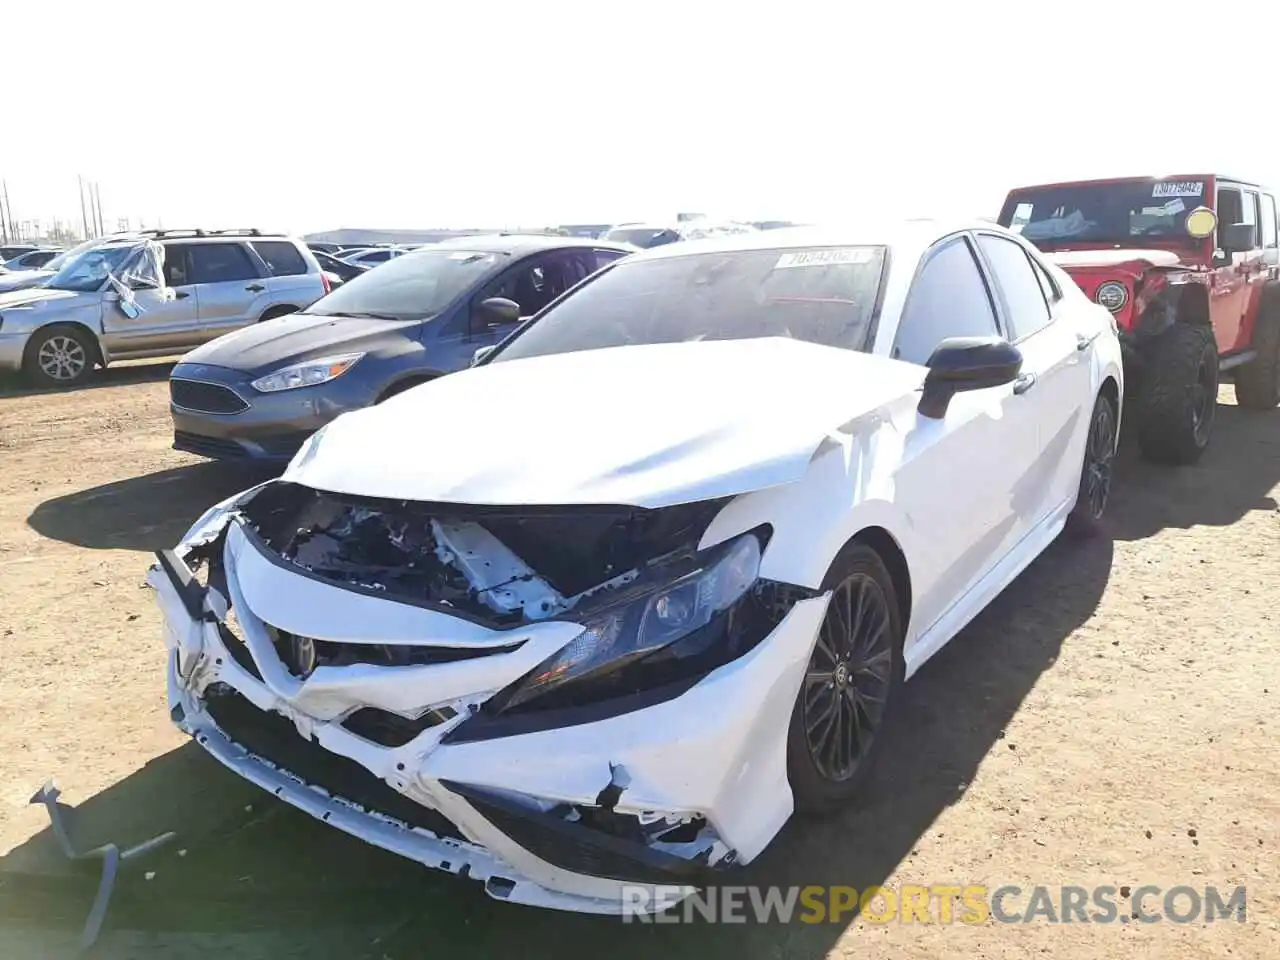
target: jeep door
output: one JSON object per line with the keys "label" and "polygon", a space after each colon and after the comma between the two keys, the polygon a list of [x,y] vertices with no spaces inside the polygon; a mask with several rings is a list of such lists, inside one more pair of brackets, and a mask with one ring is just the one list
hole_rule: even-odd
{"label": "jeep door", "polygon": [[198,309],[200,342],[212,339],[222,334],[256,321],[266,307],[270,296],[262,269],[240,241],[188,244],[189,280],[194,286]]}
{"label": "jeep door", "polygon": [[1222,257],[1215,252],[1211,293],[1211,318],[1219,354],[1227,354],[1249,346],[1249,331],[1245,324],[1245,317],[1251,317],[1261,296],[1261,290],[1267,279],[1268,271],[1261,247],[1256,242],[1253,249],[1246,251],[1228,251],[1221,247],[1222,228],[1236,223],[1250,224],[1261,234],[1258,191],[1232,184],[1219,184],[1217,192],[1218,237],[1215,250],[1222,250]]}

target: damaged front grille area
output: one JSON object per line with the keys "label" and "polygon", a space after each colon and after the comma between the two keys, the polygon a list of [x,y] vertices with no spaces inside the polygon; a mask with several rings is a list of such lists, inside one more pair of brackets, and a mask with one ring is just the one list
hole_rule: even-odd
{"label": "damaged front grille area", "polygon": [[331,796],[356,805],[370,813],[379,814],[445,838],[464,839],[452,822],[436,811],[417,803],[377,778],[357,762],[330,752],[315,742],[300,736],[294,724],[280,714],[262,711],[227,684],[215,682],[205,693],[205,707],[216,724],[232,742],[306,784],[321,789]]}
{"label": "damaged front grille area", "polygon": [[517,626],[606,600],[607,593],[635,578],[642,567],[680,552],[691,552],[724,500],[705,501],[654,510],[622,506],[524,507],[489,507],[380,500],[335,494],[281,481],[262,490],[243,510],[249,530],[267,555],[300,571],[334,585],[399,601],[432,607],[497,628]]}
{"label": "damaged front grille area", "polygon": [[[642,822],[639,817],[600,808],[557,804],[543,811],[523,804],[514,799],[455,782],[443,781],[444,786],[466,799],[487,821],[523,848],[548,863],[576,873],[627,882],[658,884],[695,883],[707,880],[713,867],[708,862],[713,848],[719,844],[701,816],[675,826],[656,821]],[[697,844],[698,835],[708,837],[704,843]]]}
{"label": "damaged front grille area", "polygon": [[[263,624],[274,645],[281,661],[293,676],[304,679],[317,668],[324,666],[341,667],[359,664],[388,667],[436,665],[511,653],[520,648],[524,642],[479,648],[446,647],[438,645],[361,643],[332,641],[300,636],[267,624]],[[298,640],[307,640],[314,652],[314,658],[304,671],[298,661],[294,651]]]}

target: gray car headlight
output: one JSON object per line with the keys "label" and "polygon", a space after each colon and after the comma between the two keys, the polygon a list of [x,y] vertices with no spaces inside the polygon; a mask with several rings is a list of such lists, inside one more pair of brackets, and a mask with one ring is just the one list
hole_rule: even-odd
{"label": "gray car headlight", "polygon": [[352,353],[315,359],[284,367],[253,381],[250,385],[257,391],[266,393],[293,389],[326,383],[344,374],[358,361],[363,357],[365,353]]}
{"label": "gray car headlight", "polygon": [[761,557],[761,541],[751,532],[712,552],[701,567],[585,619],[583,632],[523,678],[501,698],[499,710],[507,711],[571,685],[583,700],[606,697],[631,667],[665,654],[670,658],[695,657],[727,639],[725,616],[745,597],[758,580]]}

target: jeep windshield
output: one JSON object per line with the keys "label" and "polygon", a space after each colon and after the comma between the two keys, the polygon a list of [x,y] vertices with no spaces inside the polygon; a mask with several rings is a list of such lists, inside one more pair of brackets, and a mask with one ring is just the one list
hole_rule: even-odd
{"label": "jeep windshield", "polygon": [[1206,189],[1205,180],[1188,181],[1152,180],[1026,188],[1010,193],[999,218],[999,223],[1017,232],[1041,249],[1063,249],[1075,244],[1108,244],[1130,246],[1144,242],[1170,243],[1195,243],[1185,230],[1186,216],[1203,203]]}
{"label": "jeep windshield", "polygon": [[406,253],[348,281],[303,311],[306,315],[384,319],[411,321],[427,319],[441,313],[462,294],[487,277],[504,257],[493,252],[438,248]]}
{"label": "jeep windshield", "polygon": [[747,339],[780,336],[858,351],[865,350],[887,252],[881,245],[836,248],[740,250],[620,262],[600,273],[546,311],[493,355],[493,362],[617,346],[705,340]]}

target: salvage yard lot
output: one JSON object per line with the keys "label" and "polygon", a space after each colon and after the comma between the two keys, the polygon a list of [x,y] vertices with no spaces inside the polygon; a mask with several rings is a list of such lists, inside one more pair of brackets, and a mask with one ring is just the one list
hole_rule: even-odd
{"label": "salvage yard lot", "polygon": [[98,956],[408,958],[452,948],[460,956],[648,957],[652,956],[1065,957],[1280,957],[1280,506],[1280,413],[1246,415],[1224,387],[1213,445],[1200,465],[1173,471],[1137,461],[1126,443],[1104,538],[1057,544],[909,684],[868,795],[859,808],[820,824],[789,827],[740,882],[789,885],[962,884],[1248,887],[1247,923],[1186,924],[879,925],[847,916],[833,925],[634,926],[495,903],[474,883],[435,874],[352,840],[272,801],[220,768],[170,727],[164,704],[159,618],[141,581],[152,550],[169,546],[208,505],[266,476],[238,466],[206,463],[171,450],[163,363],[114,367],[92,388],[66,393],[0,392],[0,957],[57,957],[73,950],[97,877],[63,862],[30,795],[51,775],[79,809],[78,843],[133,843],[168,828],[180,832],[175,845],[123,876]]}

